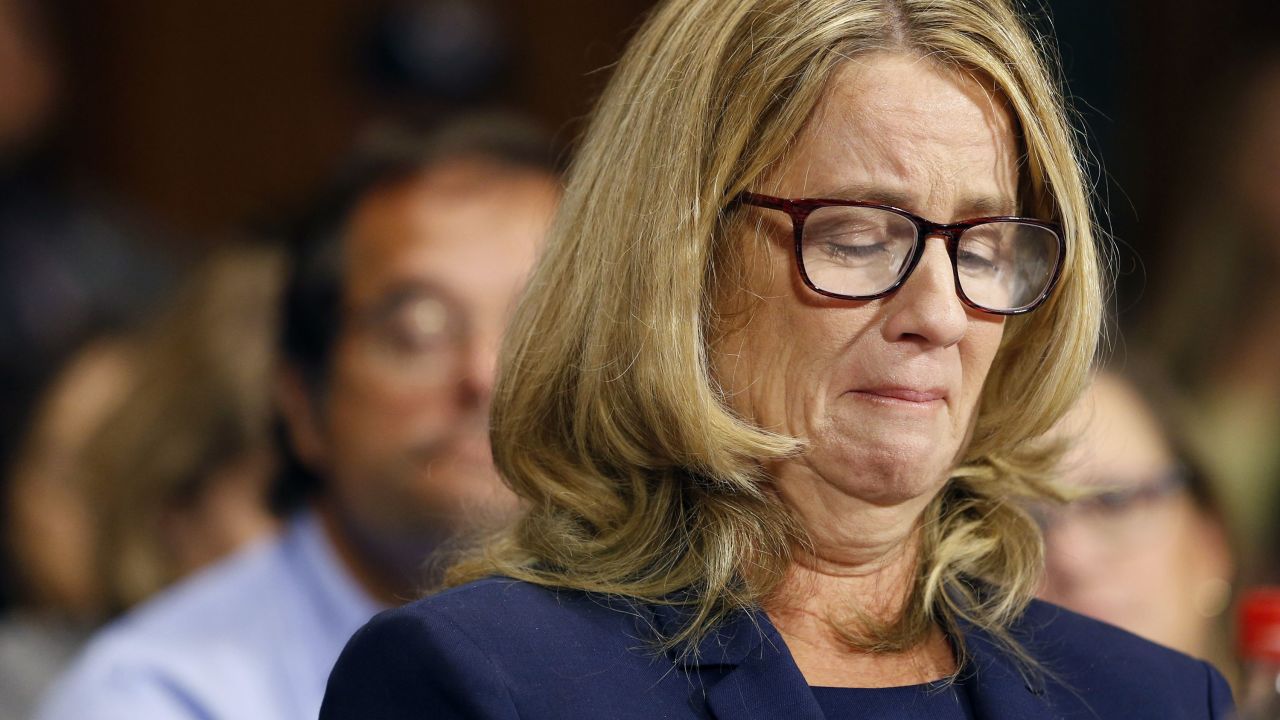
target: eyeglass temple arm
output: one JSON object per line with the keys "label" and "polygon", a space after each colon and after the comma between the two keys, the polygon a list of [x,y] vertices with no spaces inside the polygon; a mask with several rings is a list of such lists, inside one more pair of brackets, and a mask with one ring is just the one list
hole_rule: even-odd
{"label": "eyeglass temple arm", "polygon": [[787,212],[791,212],[793,204],[786,200],[765,195],[761,195],[748,191],[742,191],[731,201],[731,206],[746,204]]}

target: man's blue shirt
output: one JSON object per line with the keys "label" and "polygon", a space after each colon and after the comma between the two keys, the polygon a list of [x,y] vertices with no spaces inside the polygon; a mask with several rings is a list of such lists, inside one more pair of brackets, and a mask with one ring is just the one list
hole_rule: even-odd
{"label": "man's blue shirt", "polygon": [[163,593],[102,630],[45,699],[37,720],[295,720],[316,718],[329,672],[349,636],[381,608],[345,571],[314,513],[301,513],[275,539],[251,547]]}

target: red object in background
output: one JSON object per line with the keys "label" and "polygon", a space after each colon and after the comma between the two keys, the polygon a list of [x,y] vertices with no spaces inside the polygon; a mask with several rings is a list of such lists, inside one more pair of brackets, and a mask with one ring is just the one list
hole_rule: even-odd
{"label": "red object in background", "polygon": [[1240,607],[1239,643],[1240,655],[1246,661],[1258,661],[1274,663],[1280,663],[1280,587],[1254,589],[1245,594]]}
{"label": "red object in background", "polygon": [[1239,698],[1239,720],[1280,720],[1280,587],[1250,589],[1242,598],[1239,614],[1239,649],[1246,671],[1243,697]]}

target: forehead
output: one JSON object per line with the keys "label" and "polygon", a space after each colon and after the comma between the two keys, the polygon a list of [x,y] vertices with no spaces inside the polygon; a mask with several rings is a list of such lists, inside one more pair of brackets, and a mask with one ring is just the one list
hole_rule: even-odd
{"label": "forehead", "polygon": [[778,179],[789,195],[826,196],[879,201],[903,206],[942,221],[974,210],[993,215],[1016,211],[1017,146],[1012,120],[998,93],[972,75],[919,56],[881,52],[853,58],[838,68],[789,155],[784,159]]}
{"label": "forehead", "polygon": [[359,304],[406,285],[422,285],[451,294],[460,299],[480,299],[518,283],[530,266],[551,217],[558,192],[552,178],[536,171],[521,171],[471,163],[460,163],[438,168],[372,192],[356,206],[349,223],[345,245],[345,288],[349,301]]}
{"label": "forehead", "polygon": [[1065,475],[1079,482],[1141,480],[1166,468],[1174,459],[1158,421],[1136,390],[1123,380],[1103,373],[1094,381],[1088,392],[1061,422],[1056,432],[1073,442],[1066,459]]}

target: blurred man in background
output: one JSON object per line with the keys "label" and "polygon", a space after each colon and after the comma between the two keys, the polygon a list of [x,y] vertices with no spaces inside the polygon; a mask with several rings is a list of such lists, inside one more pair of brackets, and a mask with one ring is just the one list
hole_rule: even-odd
{"label": "blurred man in background", "polygon": [[145,604],[105,630],[51,693],[39,716],[45,720],[100,718],[315,718],[330,667],[350,634],[378,610],[414,597],[425,582],[424,560],[446,537],[500,516],[515,503],[492,468],[487,439],[487,413],[499,338],[553,212],[559,190],[548,144],[522,126],[495,120],[455,125],[426,138],[386,134],[367,145],[298,233],[293,275],[284,303],[284,366],[278,395],[296,468],[288,473],[278,501],[297,509],[280,537],[238,554]]}

